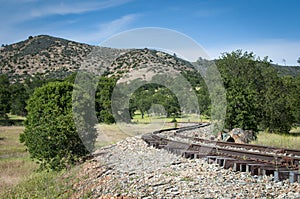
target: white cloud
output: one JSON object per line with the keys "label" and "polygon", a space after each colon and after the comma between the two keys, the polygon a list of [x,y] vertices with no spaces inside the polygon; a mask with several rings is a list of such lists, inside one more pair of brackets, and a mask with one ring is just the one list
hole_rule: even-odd
{"label": "white cloud", "polygon": [[72,2],[66,3],[62,2],[48,5],[38,8],[31,10],[30,13],[31,17],[39,17],[51,15],[59,15],[74,14],[78,14],[86,12],[104,9],[117,6],[128,2],[130,0],[107,0],[105,1],[96,1],[90,2],[92,1],[76,2]]}
{"label": "white cloud", "polygon": [[291,41],[279,39],[275,40],[266,40],[236,44],[225,46],[219,46],[211,48],[206,48],[206,50],[211,58],[217,58],[224,52],[230,52],[234,51],[238,49],[242,49],[244,51],[252,52],[256,54],[256,56],[260,56],[260,58],[263,58],[267,56],[276,64],[284,65],[283,59],[287,60],[286,61],[286,65],[298,65],[297,60],[300,56],[300,41]]}
{"label": "white cloud", "polygon": [[92,44],[99,45],[100,42],[115,34],[125,30],[126,29],[128,29],[128,27],[131,23],[137,19],[139,15],[137,14],[130,14],[128,15],[123,16],[120,18],[116,19],[109,22],[103,23],[99,25],[97,30],[93,32],[77,32],[76,35],[68,36],[66,36],[70,39],[81,42]]}
{"label": "white cloud", "polygon": [[[66,31],[65,28],[58,29],[53,26],[54,22],[51,21],[52,29],[48,28],[45,26],[34,26],[30,23],[35,19],[55,15],[60,15],[75,14],[86,13],[92,11],[101,10],[119,6],[133,0],[115,0],[93,1],[72,1],[68,0],[60,1],[56,0],[52,1],[30,0],[20,1],[22,0],[16,0],[6,1],[0,0],[2,6],[0,9],[0,18],[2,18],[1,24],[2,28],[0,34],[0,43],[9,44],[21,40],[26,39],[28,35],[45,34],[49,34],[60,35],[59,32]],[[73,32],[66,34],[60,34],[62,36],[69,35],[69,38],[73,38]],[[19,29],[23,26],[22,30]],[[81,41],[84,42],[85,40]]]}

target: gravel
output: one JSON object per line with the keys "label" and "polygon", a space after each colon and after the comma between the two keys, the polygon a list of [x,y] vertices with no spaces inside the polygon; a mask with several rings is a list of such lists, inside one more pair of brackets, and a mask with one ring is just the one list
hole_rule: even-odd
{"label": "gravel", "polygon": [[300,183],[289,183],[288,181],[274,182],[271,176],[251,176],[250,174],[241,172],[233,172],[231,169],[225,170],[214,164],[208,164],[202,159],[186,159],[169,153],[165,150],[160,150],[149,146],[139,137],[131,137],[112,145],[100,149],[95,152],[94,159],[84,164],[83,168],[78,175],[81,180],[73,186],[77,194],[72,198],[80,198],[84,196],[88,196],[88,198],[227,198],[292,198],[300,198]]}

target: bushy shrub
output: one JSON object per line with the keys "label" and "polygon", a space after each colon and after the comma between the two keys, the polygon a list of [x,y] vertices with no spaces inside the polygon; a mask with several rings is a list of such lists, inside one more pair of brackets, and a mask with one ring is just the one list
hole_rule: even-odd
{"label": "bushy shrub", "polygon": [[38,162],[42,168],[57,170],[61,170],[67,166],[74,163],[89,153],[76,130],[75,123],[73,119],[72,108],[72,100],[73,84],[66,82],[52,82],[48,84],[36,89],[34,93],[29,100],[26,108],[28,112],[27,118],[25,122],[25,131],[20,137],[20,141],[25,144],[32,158]]}

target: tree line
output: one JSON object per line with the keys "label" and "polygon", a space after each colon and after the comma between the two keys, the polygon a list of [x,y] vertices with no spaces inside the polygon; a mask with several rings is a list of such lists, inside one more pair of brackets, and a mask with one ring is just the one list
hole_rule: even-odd
{"label": "tree line", "polygon": [[[221,58],[215,61],[216,66],[220,72],[226,92],[227,108],[225,122],[225,128],[231,129],[237,127],[245,129],[250,129],[255,131],[267,129],[271,132],[280,132],[285,133],[289,131],[293,125],[300,123],[300,77],[293,77],[289,76],[279,77],[276,70],[273,68],[267,58],[263,59],[256,58],[254,54],[238,50],[238,51],[223,54]],[[137,110],[143,118],[145,114],[151,114],[153,104],[159,104],[163,107],[165,112],[159,114],[164,114],[168,117],[180,117],[183,109],[185,113],[193,113],[194,109],[193,106],[181,108],[178,99],[170,89],[164,86],[157,84],[139,83],[140,87],[133,91],[128,106],[131,119]],[[50,82],[61,81],[65,81],[73,83],[76,77],[76,72],[64,79],[43,79],[39,77],[25,79],[22,83],[20,82],[10,83],[6,75],[0,75],[0,118],[7,118],[7,113],[23,116],[27,116],[26,102],[32,95],[35,89],[44,85]],[[95,108],[97,117],[99,122],[110,123],[115,123],[111,108],[111,98],[113,90],[117,83],[117,79],[101,76],[98,80],[95,96]],[[211,104],[209,93],[204,80],[199,72],[193,71],[183,71],[181,74],[191,85],[197,97],[199,108],[199,112],[203,115],[210,116]],[[198,63],[203,65],[204,60],[199,59]],[[126,90],[126,85],[122,89]]]}

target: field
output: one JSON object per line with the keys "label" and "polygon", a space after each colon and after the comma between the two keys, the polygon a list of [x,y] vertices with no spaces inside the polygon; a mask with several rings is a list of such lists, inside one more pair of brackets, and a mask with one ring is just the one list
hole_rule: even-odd
{"label": "field", "polygon": [[18,142],[19,135],[24,129],[24,127],[5,127],[1,126],[0,129],[0,187],[0,192],[13,186],[17,184],[26,176],[30,175],[37,167],[35,163],[30,160],[29,155],[25,150],[25,147]]}
{"label": "field", "polygon": [[0,198],[68,198],[73,194],[72,185],[77,179],[76,175],[81,166],[76,166],[67,171],[56,172],[54,171],[49,171],[37,172],[38,165],[31,160],[27,151],[25,151],[25,147],[19,142],[19,134],[23,132],[24,127],[20,126],[0,126]]}
{"label": "field", "polygon": [[286,148],[299,149],[300,151],[300,127],[297,128],[294,128],[292,129],[290,134],[286,134],[280,135],[282,134],[277,134],[265,132],[260,132],[257,137],[257,140],[251,143],[254,144],[263,145],[279,147]]}
{"label": "field", "polygon": [[[25,128],[21,126],[12,126],[10,127],[0,126],[0,198],[68,198],[75,193],[72,189],[72,184],[80,179],[76,176],[82,165],[76,166],[67,171],[57,172],[52,171],[48,172],[37,172],[38,165],[31,161],[29,155],[25,150],[25,148],[19,141],[19,135]],[[97,148],[107,145],[115,143],[129,136],[139,135],[149,131],[149,124],[143,123],[144,124],[132,125],[125,124],[123,125],[107,125],[103,124],[96,126],[101,135],[97,140],[96,144]],[[300,149],[300,128],[292,130],[290,135],[281,135],[262,132],[258,133],[258,139],[252,144],[257,144],[289,148]],[[165,128],[175,127],[173,123],[165,123],[164,129]]]}
{"label": "field", "polygon": [[[150,116],[150,117],[146,114],[145,113],[144,118],[142,118],[140,113],[137,111],[136,111],[134,116],[133,117],[132,122],[143,124],[141,123],[149,123],[157,121],[158,122],[163,122],[168,123],[172,121],[173,119],[174,118],[170,118],[155,116]],[[183,115],[182,117],[178,118],[176,118],[177,122],[205,122],[209,121],[207,117],[202,115],[199,118],[199,115],[195,114],[189,114],[187,115]]]}

